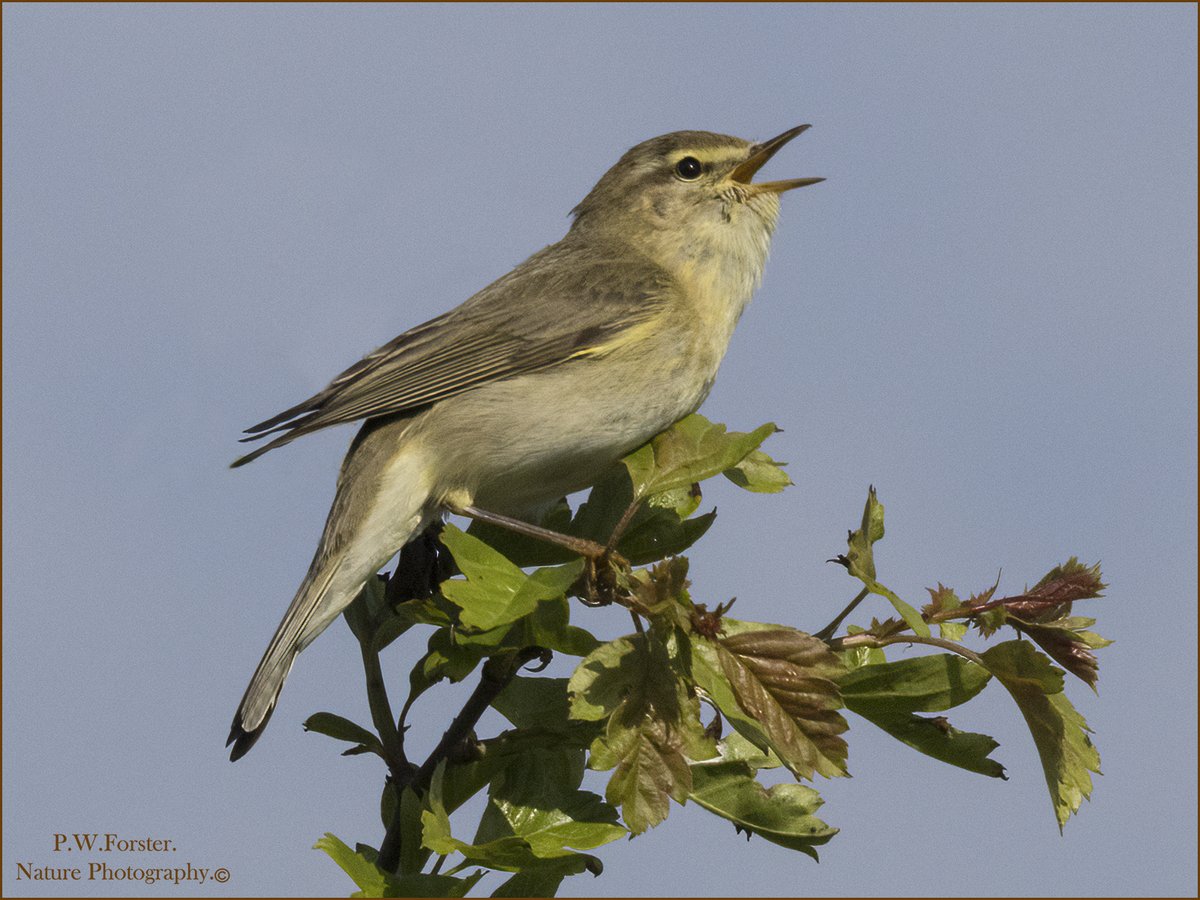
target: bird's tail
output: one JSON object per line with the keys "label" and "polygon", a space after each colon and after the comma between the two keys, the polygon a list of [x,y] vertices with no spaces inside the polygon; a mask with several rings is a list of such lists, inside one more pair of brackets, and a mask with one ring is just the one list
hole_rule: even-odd
{"label": "bird's tail", "polygon": [[361,584],[350,591],[339,576],[343,560],[331,560],[317,572],[310,572],[294,598],[253,675],[235,715],[226,746],[232,746],[230,758],[235,761],[249,751],[266,727],[279,695],[297,654],[330,623],[353,598]]}

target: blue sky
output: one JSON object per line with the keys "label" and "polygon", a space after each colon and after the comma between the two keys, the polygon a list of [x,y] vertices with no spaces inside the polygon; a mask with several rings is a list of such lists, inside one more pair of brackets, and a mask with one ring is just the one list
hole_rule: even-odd
{"label": "blue sky", "polygon": [[[824,819],[842,829],[815,864],[686,807],[643,838],[602,848],[606,874],[567,882],[564,895],[1192,895],[1196,893],[1196,10],[1193,5],[133,6],[3,6],[4,894],[171,894],[173,889],[116,883],[39,887],[15,881],[17,860],[51,865],[54,832],[94,831],[170,837],[174,862],[230,869],[231,881],[198,894],[348,894],[352,884],[311,843],[323,833],[377,842],[380,767],[298,727],[321,708],[367,720],[356,647],[339,622],[300,658],[268,733],[247,759],[231,766],[221,744],[250,671],[309,562],[351,428],[316,434],[239,471],[228,471],[241,429],[309,395],[365,352],[462,300],[565,231],[568,211],[628,146],[659,133],[691,127],[762,139],[803,121],[814,126],[770,163],[773,177],[826,176],[825,184],[786,196],[763,286],[740,325],[705,414],[738,429],[779,422],[768,449],[789,463],[795,488],[766,498],[715,485],[705,499],[721,516],[692,554],[693,595],[712,604],[737,595],[739,617],[819,628],[856,591],[833,565],[873,483],[887,507],[888,536],[876,551],[881,580],[914,602],[933,584],[1018,589],[1070,555],[1103,562],[1110,593],[1084,610],[1116,644],[1102,652],[1099,694],[1068,685],[1104,757],[1093,798],[1059,837],[1032,744],[1016,709],[996,686],[952,717],[956,725],[996,735],[1006,784],[933,763],[856,720],[849,735],[852,778],[820,783]],[[457,694],[420,708],[412,742],[431,747]],[[385,672],[402,683],[421,642],[399,641],[384,658]],[[605,634],[620,633],[618,617],[580,610],[579,619]]]}

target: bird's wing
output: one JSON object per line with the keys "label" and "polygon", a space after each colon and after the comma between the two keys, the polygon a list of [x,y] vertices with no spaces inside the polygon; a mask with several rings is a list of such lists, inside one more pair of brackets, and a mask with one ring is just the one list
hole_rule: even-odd
{"label": "bird's wing", "polygon": [[645,260],[591,258],[573,253],[564,260],[561,245],[559,255],[544,250],[455,309],[401,334],[337,376],[326,388],[309,399],[246,430],[248,442],[283,433],[231,464],[235,468],[300,436],[336,424],[414,410],[490,382],[543,369],[595,353],[630,328],[650,319],[662,307],[670,282],[664,271]]}

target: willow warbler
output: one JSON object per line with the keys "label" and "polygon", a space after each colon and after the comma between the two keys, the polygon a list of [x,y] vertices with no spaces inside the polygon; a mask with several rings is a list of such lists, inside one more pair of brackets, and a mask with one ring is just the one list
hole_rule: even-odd
{"label": "willow warbler", "polygon": [[735,326],[760,280],[783,192],[823,180],[810,178],[755,183],[751,178],[779,149],[810,126],[801,124],[761,144],[703,131],[681,131],[653,138],[627,151],[574,210],[569,232],[451,311],[409,330],[347,369],[318,394],[247,430],[248,440],[275,437],[232,464],[238,467],[301,436],[335,424],[364,420],[341,466],[333,505],[311,565],[255,672],[236,712],[228,741],[234,761],[246,753],[264,730],[295,657],[337,617],[363,586],[395,553],[445,512],[469,509],[519,516],[591,484],[607,466],[698,408],[709,392]]}

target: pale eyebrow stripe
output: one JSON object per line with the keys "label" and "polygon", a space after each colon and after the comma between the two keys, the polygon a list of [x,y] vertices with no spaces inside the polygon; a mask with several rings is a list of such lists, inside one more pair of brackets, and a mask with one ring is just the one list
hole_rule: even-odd
{"label": "pale eyebrow stripe", "polygon": [[741,161],[745,156],[744,152],[732,151],[727,151],[715,156],[711,148],[701,149],[684,148],[671,154],[669,160],[673,164],[686,157],[691,156],[708,163],[721,163],[735,161]]}

